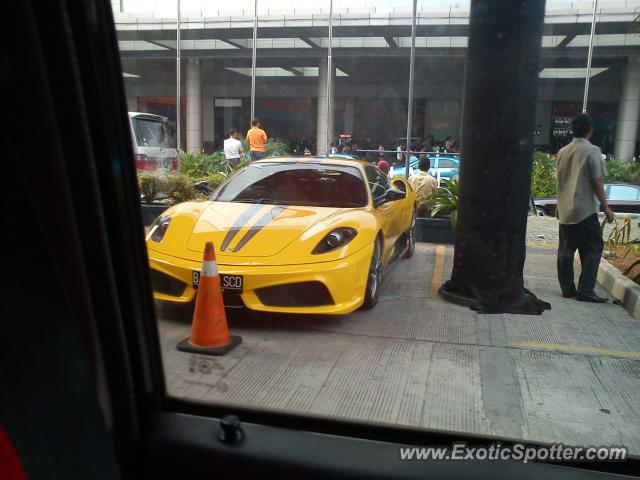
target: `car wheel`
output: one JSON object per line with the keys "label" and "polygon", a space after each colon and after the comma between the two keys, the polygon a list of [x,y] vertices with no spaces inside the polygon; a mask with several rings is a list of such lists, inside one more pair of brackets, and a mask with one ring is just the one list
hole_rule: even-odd
{"label": "car wheel", "polygon": [[406,240],[408,245],[407,246],[407,250],[405,253],[403,258],[407,259],[413,257],[415,249],[416,239],[415,228],[416,230],[416,211],[414,210],[412,217],[411,223],[409,229],[405,233]]}
{"label": "car wheel", "polygon": [[536,207],[536,214],[537,216],[542,217],[547,216],[547,214],[545,210],[541,207]]}
{"label": "car wheel", "polygon": [[379,238],[376,238],[374,245],[374,249],[368,274],[365,292],[365,298],[361,309],[368,310],[374,308],[377,303],[379,296],[379,291],[382,280],[382,261],[381,242]]}

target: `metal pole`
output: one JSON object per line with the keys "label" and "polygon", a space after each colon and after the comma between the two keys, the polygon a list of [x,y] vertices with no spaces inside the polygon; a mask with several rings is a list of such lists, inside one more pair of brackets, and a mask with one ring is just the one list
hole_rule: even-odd
{"label": "metal pole", "polygon": [[409,80],[408,103],[407,121],[406,140],[405,174],[405,178],[409,179],[410,163],[411,143],[413,116],[414,79],[415,73],[415,45],[416,27],[417,5],[417,0],[413,0],[413,11],[412,18],[411,41],[410,65]]}
{"label": "metal pole", "polygon": [[254,18],[253,29],[252,52],[252,57],[251,80],[251,121],[255,116],[255,99],[256,77],[256,69],[257,47],[257,35],[258,19],[257,12],[258,0],[255,0],[254,5]]}
{"label": "metal pole", "polygon": [[590,76],[591,64],[592,60],[593,46],[594,36],[596,24],[596,14],[597,10],[598,0],[594,0],[593,5],[592,21],[589,44],[586,73],[583,102],[582,113],[586,113],[587,109]]}
{"label": "metal pole", "polygon": [[333,0],[330,0],[329,7],[329,29],[328,34],[327,67],[327,117],[326,140],[326,153],[328,157],[331,152],[331,141],[330,137],[332,128],[330,127],[330,123],[332,123],[333,117],[332,113],[333,103],[331,100],[333,78],[332,55],[332,48],[333,26],[332,22],[333,6]]}
{"label": "metal pole", "polygon": [[176,88],[176,133],[177,137],[176,144],[177,151],[180,152],[181,148],[181,129],[180,125],[181,115],[181,63],[180,28],[181,21],[180,4],[180,0],[177,0],[177,13],[176,36],[176,81],[177,79]]}

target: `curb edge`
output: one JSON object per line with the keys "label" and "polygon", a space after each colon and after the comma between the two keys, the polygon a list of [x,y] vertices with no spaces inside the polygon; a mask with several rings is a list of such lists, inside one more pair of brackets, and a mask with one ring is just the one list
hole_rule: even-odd
{"label": "curb edge", "polygon": [[601,258],[597,279],[598,283],[614,298],[620,300],[625,308],[636,320],[640,320],[640,286],[624,275],[614,266],[605,259]]}

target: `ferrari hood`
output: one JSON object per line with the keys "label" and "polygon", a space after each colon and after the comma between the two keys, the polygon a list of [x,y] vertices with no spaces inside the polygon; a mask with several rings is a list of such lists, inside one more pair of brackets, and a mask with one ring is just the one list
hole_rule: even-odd
{"label": "ferrari hood", "polygon": [[206,241],[214,242],[215,250],[224,256],[247,257],[266,257],[276,255],[310,228],[319,222],[341,210],[337,208],[255,204],[232,202],[211,202],[198,219],[188,240],[187,249],[196,252],[203,252]]}

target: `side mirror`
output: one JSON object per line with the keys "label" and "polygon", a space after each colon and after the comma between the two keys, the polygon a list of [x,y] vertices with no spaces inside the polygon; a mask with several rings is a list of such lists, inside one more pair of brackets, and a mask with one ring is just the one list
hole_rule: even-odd
{"label": "side mirror", "polygon": [[375,203],[376,207],[389,202],[400,200],[406,198],[406,192],[401,191],[396,189],[390,188],[380,197],[379,197]]}
{"label": "side mirror", "polygon": [[194,188],[201,193],[208,195],[213,194],[214,190],[207,181],[201,181],[194,184],[193,185]]}

